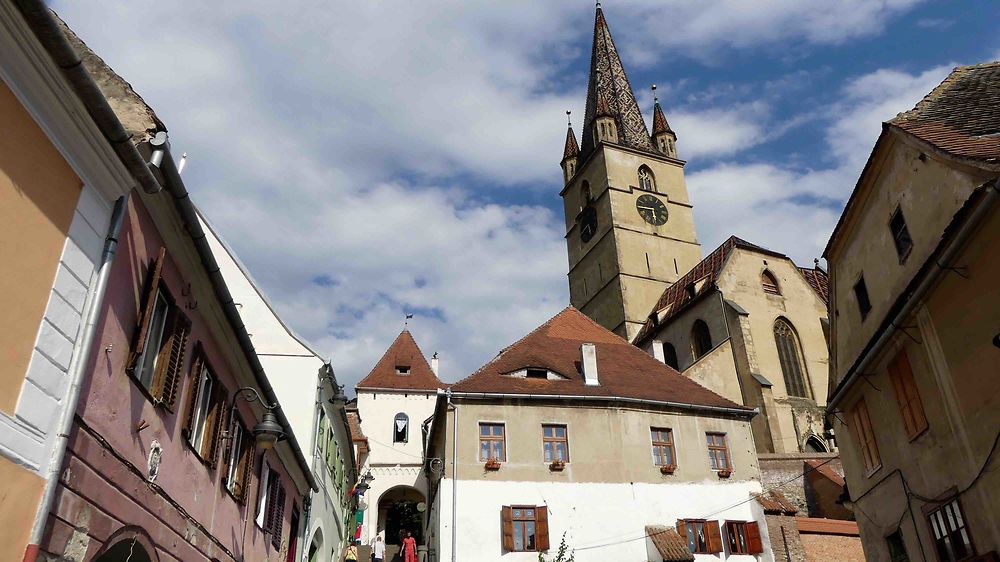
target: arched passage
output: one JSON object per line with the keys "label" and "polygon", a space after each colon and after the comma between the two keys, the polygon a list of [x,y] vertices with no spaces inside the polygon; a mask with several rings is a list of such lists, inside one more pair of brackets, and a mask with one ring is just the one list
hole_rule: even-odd
{"label": "arched passage", "polygon": [[133,526],[127,526],[112,534],[91,562],[158,562],[158,557],[154,546],[148,534],[141,527]]}
{"label": "arched passage", "polygon": [[321,529],[317,528],[314,533],[308,548],[308,562],[317,562],[321,559],[323,551],[323,538]]}
{"label": "arched passage", "polygon": [[418,545],[424,544],[424,519],[426,510],[425,497],[421,492],[411,486],[396,486],[384,492],[378,500],[378,529],[387,546],[386,559],[391,560],[393,555],[398,549],[406,532],[411,532],[415,538]]}

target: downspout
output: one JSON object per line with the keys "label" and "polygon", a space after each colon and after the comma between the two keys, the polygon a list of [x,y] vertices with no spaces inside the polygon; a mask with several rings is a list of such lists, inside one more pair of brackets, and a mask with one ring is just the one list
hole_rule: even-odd
{"label": "downspout", "polygon": [[457,531],[456,527],[457,523],[457,443],[458,431],[457,433],[459,413],[456,406],[452,402],[452,393],[450,388],[446,391],[448,403],[448,407],[453,411],[453,447],[452,470],[452,514],[451,537],[451,558],[452,562],[457,562]]}
{"label": "downspout", "polygon": [[95,283],[91,287],[87,312],[81,332],[79,350],[70,369],[69,378],[70,384],[57,426],[58,430],[54,444],[51,458],[45,472],[45,486],[42,498],[37,510],[29,541],[24,557],[24,562],[34,562],[37,558],[48,515],[53,503],[61,469],[68,443],[68,439],[76,412],[83,380],[91,361],[98,322],[101,316],[109,278],[127,205],[128,194],[117,199],[113,210]]}

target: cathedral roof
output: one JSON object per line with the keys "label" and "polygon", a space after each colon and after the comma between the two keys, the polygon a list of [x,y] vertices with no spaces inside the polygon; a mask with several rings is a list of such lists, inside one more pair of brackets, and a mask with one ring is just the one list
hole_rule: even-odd
{"label": "cathedral roof", "polygon": [[[738,409],[751,411],[701,386],[600,325],[576,309],[570,306],[501,352],[498,356],[471,375],[450,387],[455,392],[518,394],[585,397],[599,399],[636,399],[699,406]],[[581,346],[584,342],[594,344],[596,348],[599,385],[586,386],[581,370]],[[559,378],[530,378],[513,374],[530,367],[544,369],[556,374]]]}
{"label": "cathedral roof", "polygon": [[581,155],[586,158],[592,153],[596,146],[592,125],[595,118],[603,110],[615,118],[618,130],[618,144],[653,153],[654,151],[644,120],[629,82],[605,19],[602,9],[598,7],[596,13],[595,26],[586,107],[582,137]]}
{"label": "cathedral roof", "polygon": [[886,123],[891,126],[895,126],[933,145],[943,151],[958,157],[984,161],[995,164],[1000,160],[1000,60],[988,63],[955,68],[948,77],[910,110],[898,115]]}
{"label": "cathedral roof", "polygon": [[820,297],[824,303],[829,304],[829,278],[827,272],[817,266],[813,268],[808,268],[798,267],[799,270],[805,278],[807,282]]}
{"label": "cathedral roof", "polygon": [[579,147],[572,127],[570,126],[567,130],[567,134],[564,151],[563,160],[567,158],[574,157],[579,155]]}
{"label": "cathedral roof", "polygon": [[356,389],[431,390],[443,389],[447,386],[437,378],[409,331],[404,329],[390,346],[371,372],[356,385]]}
{"label": "cathedral roof", "polygon": [[653,124],[653,136],[665,132],[674,133],[670,127],[666,119],[658,100],[654,105]]}

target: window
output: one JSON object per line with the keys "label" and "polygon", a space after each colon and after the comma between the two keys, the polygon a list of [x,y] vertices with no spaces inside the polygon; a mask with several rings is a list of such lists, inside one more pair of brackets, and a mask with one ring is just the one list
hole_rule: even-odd
{"label": "window", "polygon": [[318,407],[316,437],[316,448],[317,454],[321,456],[324,454],[325,446],[325,441],[327,422],[325,413],[322,407]]}
{"label": "window", "polygon": [[271,477],[271,471],[269,466],[266,462],[262,462],[259,478],[259,486],[257,498],[257,512],[255,520],[258,527],[264,528],[266,519],[267,509],[267,502],[269,494],[269,488]]}
{"label": "window", "polygon": [[909,562],[909,560],[902,537],[901,531],[898,529],[886,537],[887,548],[888,548],[890,558],[890,562]]}
{"label": "window", "polygon": [[591,202],[593,198],[592,194],[591,187],[588,181],[584,180],[581,185],[581,200],[580,205],[581,209],[587,207]]}
{"label": "window", "polygon": [[655,184],[653,175],[650,169],[645,166],[641,166],[638,171],[638,176],[639,188],[648,191],[655,191]]}
{"label": "window", "polygon": [[932,530],[935,545],[939,559],[943,562],[959,562],[970,559],[975,553],[962,511],[957,498],[928,513],[928,520]]}
{"label": "window", "polygon": [[711,520],[690,519],[686,520],[678,520],[676,529],[679,535],[687,541],[690,552],[700,554],[711,554],[723,552],[722,541],[718,520]]}
{"label": "window", "polygon": [[889,226],[900,262],[901,264],[908,255],[913,245],[901,208],[897,207],[890,219]]}
{"label": "window", "polygon": [[696,361],[712,349],[712,341],[710,332],[708,326],[704,321],[699,319],[693,324],[691,335],[691,343],[692,355]]}
{"label": "window", "polygon": [[759,527],[756,522],[732,521],[727,521],[725,524],[725,537],[727,546],[730,554],[758,554],[763,552],[763,547],[760,535]]}
{"label": "window", "polygon": [[480,461],[484,462],[491,459],[497,460],[501,462],[505,462],[505,429],[504,424],[492,423],[480,423]]}
{"label": "window", "polygon": [[891,361],[888,367],[888,372],[894,388],[896,398],[907,435],[912,440],[919,436],[928,428],[928,424],[909,361],[905,350],[901,350],[897,356]]}
{"label": "window", "polygon": [[805,380],[803,364],[797,337],[791,325],[785,319],[779,318],[775,322],[773,331],[786,391],[789,396],[809,397],[808,387]]}
{"label": "window", "polygon": [[672,435],[672,430],[668,428],[658,428],[650,427],[654,465],[659,466],[665,466],[676,465]]}
{"label": "window", "polygon": [[664,360],[665,364],[679,371],[679,364],[676,349],[670,342],[662,342]]}
{"label": "window", "polygon": [[881,467],[881,462],[867,407],[863,399],[858,402],[851,414],[853,430],[862,454],[862,458],[866,471],[869,476]]}
{"label": "window", "polygon": [[764,292],[769,294],[780,295],[780,289],[776,278],[770,271],[765,269],[761,275],[761,284]]}
{"label": "window", "polygon": [[167,318],[170,308],[170,304],[162,291],[157,291],[154,299],[154,303],[144,340],[144,344],[138,362],[138,367],[136,375],[140,383],[147,389],[151,389],[154,374],[160,354]]}
{"label": "window", "polygon": [[410,373],[410,366],[404,365],[397,365],[396,368],[396,374],[399,375],[409,375]]}
{"label": "window", "polygon": [[549,549],[547,506],[503,506],[501,511],[503,539],[503,546],[505,551],[545,551]]}
{"label": "window", "polygon": [[871,305],[865,281],[862,275],[854,286],[853,288],[861,316],[862,320],[866,318],[871,309]]}
{"label": "window", "polygon": [[547,369],[537,368],[526,368],[526,378],[547,379],[548,377],[548,373]]}
{"label": "window", "polygon": [[393,443],[406,443],[408,440],[408,416],[403,413],[399,413],[394,417],[393,432]]}
{"label": "window", "polygon": [[552,462],[556,460],[560,460],[564,462],[569,462],[568,443],[568,437],[566,425],[542,425],[544,458],[545,462]]}
{"label": "window", "polygon": [[280,548],[282,536],[283,515],[286,493],[281,483],[280,476],[264,462],[262,469],[262,476],[259,497],[257,523],[265,533],[271,535],[271,544],[276,549]]}
{"label": "window", "polygon": [[188,400],[188,411],[184,427],[189,444],[200,458],[212,467],[216,466],[218,448],[222,437],[222,430],[225,426],[225,407],[226,399],[225,392],[199,348],[192,364],[192,383]]}
{"label": "window", "polygon": [[252,471],[254,444],[252,437],[242,424],[238,420],[237,413],[235,407],[231,413],[233,421],[230,432],[225,483],[227,489],[240,503],[246,499],[249,476]]}
{"label": "window", "polygon": [[728,448],[726,440],[726,435],[722,433],[706,433],[706,437],[710,462],[712,470],[729,470],[731,467]]}

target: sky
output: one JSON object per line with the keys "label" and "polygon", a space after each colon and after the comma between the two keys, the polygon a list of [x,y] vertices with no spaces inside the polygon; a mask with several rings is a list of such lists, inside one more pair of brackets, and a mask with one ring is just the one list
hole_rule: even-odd
{"label": "sky", "polygon": [[[569,304],[559,162],[565,137],[565,110],[571,110],[578,134],[583,115],[594,21],[592,1],[245,1],[238,2],[57,0],[51,5],[76,33],[148,102],[168,128],[174,153],[188,153],[185,182],[194,200],[242,260],[284,320],[332,363],[339,380],[350,388],[370,371],[413,313],[408,327],[427,356],[438,351],[445,382],[462,378]],[[647,123],[651,127],[652,83],[675,132],[704,255],[733,234],[811,265],[821,252],[885,120],[910,108],[955,66],[1000,59],[1000,5],[989,1],[929,2],[917,0],[716,0],[608,0],[602,6]]]}

